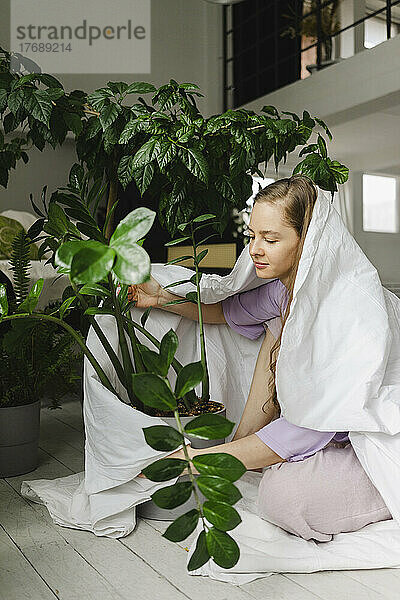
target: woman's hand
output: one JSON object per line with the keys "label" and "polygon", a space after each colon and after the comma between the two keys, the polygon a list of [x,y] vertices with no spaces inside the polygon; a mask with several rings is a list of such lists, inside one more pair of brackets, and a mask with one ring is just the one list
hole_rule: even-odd
{"label": "woman's hand", "polygon": [[149,281],[139,284],[129,286],[128,291],[128,301],[133,301],[138,308],[143,308],[156,307],[163,303],[162,295],[163,289],[157,281],[151,276]]}

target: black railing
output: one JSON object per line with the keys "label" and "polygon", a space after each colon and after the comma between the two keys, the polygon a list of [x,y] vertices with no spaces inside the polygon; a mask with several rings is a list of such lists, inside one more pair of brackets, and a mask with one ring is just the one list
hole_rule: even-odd
{"label": "black railing", "polygon": [[[244,3],[223,7],[223,24],[224,38],[223,53],[224,71],[223,75],[224,97],[224,109],[239,106],[282,87],[301,78],[301,60],[303,53],[316,48],[316,63],[312,68],[319,70],[334,62],[329,54],[332,48],[332,40],[338,36],[365,23],[369,19],[382,15],[386,21],[386,37],[390,40],[393,22],[392,8],[400,4],[400,0],[394,1],[386,0],[385,6],[371,12],[344,27],[336,27],[328,32],[323,19],[325,10],[339,3],[335,0],[316,0],[314,9],[304,13],[302,0],[246,0]],[[315,35],[305,36],[316,41],[302,48],[302,24],[315,16]],[[291,10],[292,14],[290,20],[284,14],[285,8]],[[247,43],[246,35],[250,35],[252,43]],[[288,39],[284,42],[285,31]],[[254,27],[250,33],[252,22]],[[248,68],[250,60],[252,68]]]}

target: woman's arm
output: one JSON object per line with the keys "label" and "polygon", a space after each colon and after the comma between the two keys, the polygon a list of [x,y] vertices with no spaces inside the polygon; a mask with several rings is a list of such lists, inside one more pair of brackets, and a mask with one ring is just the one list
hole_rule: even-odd
{"label": "woman's arm", "polygon": [[271,375],[269,368],[270,360],[270,350],[275,341],[274,337],[268,329],[260,349],[257,360],[247,401],[238,427],[232,440],[240,439],[254,433],[272,421],[273,417],[278,416],[278,409],[271,403],[267,404],[263,412],[262,408],[268,397],[268,385]]}
{"label": "woman's arm", "polygon": [[[128,300],[135,301],[138,308],[143,308],[154,307],[186,317],[192,320],[198,321],[198,309],[196,305],[189,301],[185,303],[165,306],[166,303],[176,300],[182,300],[182,297],[173,294],[167,290],[161,287],[159,283],[151,276],[150,281],[140,284],[130,286],[128,292]],[[221,302],[213,304],[201,304],[202,308],[203,320],[205,323],[218,324],[226,323],[222,308]]]}

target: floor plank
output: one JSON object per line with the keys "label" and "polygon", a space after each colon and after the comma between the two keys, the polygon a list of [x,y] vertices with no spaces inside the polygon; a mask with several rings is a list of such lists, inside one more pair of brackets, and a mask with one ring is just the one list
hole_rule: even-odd
{"label": "floor plank", "polygon": [[367,587],[358,581],[347,576],[347,571],[326,571],[309,574],[286,574],[286,577],[310,591],[320,596],[325,600],[336,600],[339,598],[342,600],[354,600],[355,597],[358,600],[381,600],[385,597],[379,592]]}
{"label": "floor plank", "polygon": [[30,600],[34,599],[47,600],[53,600],[58,597],[50,589],[24,556],[20,550],[13,542],[1,526],[0,528],[0,600]]}
{"label": "floor plank", "polygon": [[124,597],[120,595],[118,588],[107,582],[103,575],[95,570],[60,534],[55,527],[51,525],[24,499],[6,482],[0,480],[0,498],[2,527],[21,550],[23,554],[39,574],[58,597],[64,600],[80,600],[84,598],[88,600],[108,600],[112,598],[119,599]]}
{"label": "floor plank", "polygon": [[189,576],[186,570],[187,551],[192,539],[185,540],[178,545],[170,542],[161,536],[170,522],[141,520],[132,534],[118,540],[99,538],[88,532],[59,527],[53,523],[45,507],[29,502],[20,496],[20,486],[23,480],[52,479],[83,470],[84,434],[81,403],[77,399],[64,403],[61,410],[42,409],[39,467],[31,473],[0,481],[0,521],[5,529],[0,529],[0,570],[1,575],[0,600],[46,600],[56,597],[71,600],[80,599],[113,600],[137,598],[144,600],[159,598],[163,600],[201,600],[209,596],[214,600],[338,600],[387,600],[396,598],[400,582],[400,573],[397,569],[365,570],[303,574],[272,575],[241,586],[233,586],[205,578]]}

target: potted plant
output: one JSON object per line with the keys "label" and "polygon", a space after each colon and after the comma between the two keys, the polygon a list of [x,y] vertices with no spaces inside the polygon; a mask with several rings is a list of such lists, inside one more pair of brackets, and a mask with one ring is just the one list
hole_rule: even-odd
{"label": "potted plant", "polygon": [[[11,54],[0,48],[0,120],[7,138],[0,138],[0,184],[6,188],[10,172],[20,160],[27,162],[32,145],[41,150],[49,143],[53,148],[64,143],[68,131],[73,133],[79,162],[86,167],[98,190],[104,185],[107,198],[107,226],[104,237],[109,238],[113,230],[113,216],[120,188],[134,181],[145,200],[148,195],[155,197],[159,219],[172,236],[176,234],[178,225],[207,212],[217,215],[219,232],[224,231],[234,208],[242,208],[243,199],[252,195],[252,174],[264,176],[260,164],[266,169],[271,159],[276,167],[292,152],[305,146],[316,129],[321,127],[331,140],[331,135],[324,121],[304,111],[302,117],[284,110],[281,114],[274,106],[264,106],[259,113],[245,109],[231,110],[205,118],[196,107],[196,96],[203,96],[195,83],[179,83],[172,79],[158,88],[147,82],[110,82],[90,94],[76,89],[68,94],[57,79],[45,73],[31,73],[22,77],[10,71]],[[308,157],[297,167],[305,174],[309,175],[321,189],[336,191],[338,183],[344,183],[348,176],[348,168],[322,154],[317,149],[312,157]],[[87,222],[80,229],[90,230],[91,223]],[[150,103],[142,96],[152,94]],[[137,97],[136,102],[129,101],[133,96]]]}
{"label": "potted plant", "polygon": [[[184,399],[204,378],[202,361],[183,366],[175,362],[177,378],[173,393],[167,378],[177,347],[177,337],[171,329],[158,345],[159,353],[142,352],[143,359],[156,373],[142,372],[140,359],[136,353],[138,346],[133,329],[133,322],[125,313],[126,299],[124,286],[127,280],[138,283],[149,278],[150,259],[138,243],[149,229],[155,214],[143,207],[134,211],[120,223],[109,240],[66,239],[55,252],[55,263],[61,266],[61,270],[69,275],[74,295],[66,299],[57,311],[57,315],[34,312],[44,281],[37,282],[22,303],[17,305],[14,313],[10,314],[5,285],[0,286],[0,317],[2,325],[29,320],[55,324],[66,330],[79,345],[94,369],[99,380],[103,386],[122,400],[131,403],[131,407],[151,413],[155,410],[172,410],[178,426],[178,431],[166,425],[151,427],[145,433],[147,442],[154,448],[174,449],[184,443],[184,433],[201,438],[226,437],[232,430],[233,424],[220,415],[201,415],[183,427],[178,410],[178,401]],[[173,508],[182,504],[194,493],[197,507],[175,521],[164,536],[176,541],[185,539],[201,519],[204,527],[189,565],[189,569],[196,569],[211,558],[221,566],[233,566],[239,558],[239,550],[236,543],[227,532],[240,522],[240,517],[232,506],[241,496],[232,483],[243,474],[245,467],[236,459],[223,453],[190,460],[165,459],[146,468],[145,475],[156,481],[166,481],[176,476],[176,467],[180,467],[179,473],[188,468],[190,480],[185,482],[180,481],[155,493],[152,498],[162,507]],[[86,295],[102,295],[106,304],[100,308],[89,307],[86,312],[90,318],[95,314],[112,314],[116,321],[122,355],[121,363],[95,320],[93,326],[118,375],[125,397],[116,390],[108,376],[79,333],[65,322],[65,316],[75,300],[81,300]],[[72,232],[62,216],[62,209],[53,201],[48,208],[46,229],[58,235],[69,237]],[[192,465],[205,476],[200,484],[194,483]],[[198,493],[201,485],[208,500],[201,505]],[[137,359],[138,368],[134,374],[133,362]],[[132,354],[128,350],[128,341],[132,346]],[[122,285],[118,294],[117,281]]]}
{"label": "potted plant", "polygon": [[322,68],[335,62],[332,56],[333,44],[333,36],[340,31],[340,18],[339,13],[341,0],[334,0],[325,6],[320,11],[320,25],[317,17],[318,3],[314,0],[307,0],[302,3],[303,7],[303,13],[307,16],[299,18],[295,7],[291,7],[291,14],[283,15],[293,23],[282,32],[282,36],[287,36],[294,38],[297,36],[303,36],[313,42],[318,41],[318,35],[320,35],[322,53],[320,65],[307,65],[307,70],[311,73],[318,68]]}
{"label": "potted plant", "polygon": [[[308,175],[323,189],[334,190],[349,177],[347,168],[328,157],[324,136],[319,132],[315,143],[307,144],[315,129],[320,126],[331,140],[331,133],[324,122],[304,111],[302,117],[265,105],[260,114],[242,109],[204,118],[196,107],[197,85],[173,80],[157,89],[152,84],[141,82],[112,82],[90,94],[76,90],[67,94],[60,82],[49,74],[37,73],[20,76],[10,71],[10,54],[1,50],[0,69],[0,116],[6,137],[0,135],[0,185],[7,186],[9,174],[19,160],[30,160],[27,151],[32,145],[42,150],[47,143],[54,147],[64,143],[68,130],[74,133],[79,162],[71,167],[68,186],[56,191],[42,208],[33,205],[39,217],[34,235],[40,237],[42,228],[46,235],[39,250],[40,256],[50,248],[52,263],[71,280],[71,293],[53,315],[35,312],[41,286],[40,281],[31,289],[23,305],[10,312],[5,288],[0,286],[0,324],[28,319],[56,324],[72,336],[93,368],[100,383],[111,393],[134,408],[152,414],[159,410],[172,410],[176,419],[178,430],[166,451],[173,450],[184,441],[184,433],[201,438],[226,437],[233,427],[218,415],[200,415],[205,422],[197,430],[180,422],[178,402],[191,402],[194,388],[203,381],[206,386],[205,355],[199,365],[180,365],[175,358],[176,342],[171,331],[160,343],[141,324],[133,322],[127,298],[128,285],[147,281],[150,271],[150,259],[142,245],[156,215],[144,206],[134,210],[114,228],[113,215],[118,200],[119,184],[124,186],[134,179],[141,193],[155,194],[158,200],[158,217],[173,236],[186,223],[195,222],[206,210],[218,217],[218,231],[223,231],[234,207],[251,195],[251,172],[263,176],[258,165],[273,160],[276,168],[299,146],[305,157],[294,170]],[[194,467],[204,476],[219,477],[221,504],[210,509],[209,516],[197,506],[196,514],[186,515],[170,532],[170,540],[192,529],[200,518],[205,528],[199,537],[191,568],[197,568],[211,557],[222,567],[234,566],[239,557],[238,549],[226,532],[239,522],[224,496],[223,488],[232,499],[239,497],[230,485],[243,473],[243,467],[230,456],[214,454],[193,460]],[[115,370],[118,386],[111,380],[78,331],[65,322],[71,307],[78,303],[82,307]],[[189,485],[181,486],[179,482],[165,492],[168,504],[177,506],[197,489],[190,464],[184,464],[189,471]],[[121,358],[114,351],[100,327],[101,315],[110,315],[115,319]],[[146,395],[135,381],[146,375],[161,389],[156,401],[153,394]],[[104,227],[99,227],[93,215],[103,194],[107,194],[107,212]],[[160,351],[152,355],[137,342],[138,330]],[[166,368],[175,368],[180,386],[172,390],[166,378]],[[199,254],[195,262],[196,295],[190,300],[199,303]],[[130,95],[152,93],[151,105],[141,95],[135,104],[129,104]],[[103,298],[102,307],[88,306],[87,297]],[[165,462],[156,467],[168,481]],[[216,501],[216,489],[208,492]],[[162,445],[155,437],[150,444]],[[150,469],[146,476],[155,476]],[[205,519],[214,525],[210,529]]]}
{"label": "potted plant", "polygon": [[[202,275],[200,271],[200,264],[209,251],[205,248],[199,252],[199,247],[203,245],[211,238],[218,234],[207,235],[200,242],[196,238],[197,233],[209,227],[210,223],[215,223],[215,215],[204,214],[178,226],[178,230],[184,234],[178,238],[167,243],[166,246],[173,246],[187,242],[192,248],[192,254],[178,257],[166,264],[176,264],[189,259],[193,259],[194,273],[190,278],[174,282],[166,286],[166,289],[189,283],[195,286],[195,291],[187,292],[184,298],[167,302],[164,306],[189,302],[196,304],[198,312],[200,351],[200,362],[202,374],[201,385],[201,393],[199,397],[192,393],[183,398],[178,406],[178,411],[183,427],[189,426],[185,433],[194,448],[205,448],[223,443],[225,437],[205,439],[190,435],[190,423],[193,416],[198,415],[204,415],[207,422],[209,415],[225,416],[225,406],[210,399],[209,378],[206,350],[201,298],[200,282]],[[170,520],[181,515],[189,509],[194,508],[197,499],[193,497],[190,501],[185,502],[179,509],[175,507],[167,512],[160,509],[155,500],[151,500],[139,506],[139,513],[142,517],[159,520]],[[159,361],[153,354],[148,362],[149,371],[158,374],[157,367]],[[175,417],[171,411],[164,411],[158,414],[169,424],[175,421]],[[146,322],[151,309],[147,309],[142,319],[142,323]],[[145,364],[148,353],[145,347],[143,357]],[[143,376],[143,380],[147,379]]]}
{"label": "potted plant", "polygon": [[[11,477],[29,472],[37,468],[41,399],[46,395],[52,402],[53,407],[59,406],[59,401],[65,394],[77,389],[77,383],[80,379],[79,366],[80,354],[74,346],[72,338],[62,332],[52,323],[25,320],[12,323],[0,329],[0,477]],[[22,230],[17,233],[12,242],[11,266],[14,272],[14,294],[9,294],[12,304],[16,303],[18,309],[24,311],[28,302],[30,237]],[[41,281],[30,291],[30,299],[37,294],[41,284]]]}

